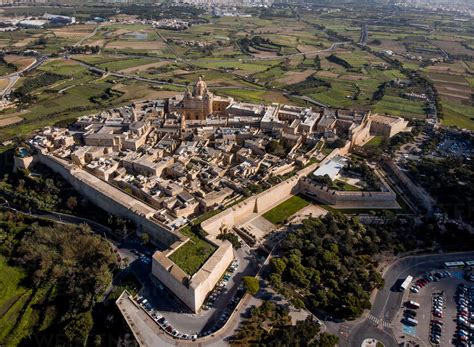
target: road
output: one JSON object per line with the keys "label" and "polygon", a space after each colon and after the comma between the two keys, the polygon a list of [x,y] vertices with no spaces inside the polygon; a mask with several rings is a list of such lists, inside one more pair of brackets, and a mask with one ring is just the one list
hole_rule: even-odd
{"label": "road", "polygon": [[363,24],[361,30],[361,34],[359,44],[363,46],[366,46],[368,38],[368,29],[367,24]]}
{"label": "road", "polygon": [[[394,284],[410,275],[414,277],[433,270],[441,268],[443,263],[447,261],[454,261],[474,258],[474,252],[462,252],[464,253],[441,254],[435,254],[419,256],[411,256],[397,260],[385,270],[383,277],[385,281],[385,287],[377,292],[371,311],[366,318],[353,323],[349,322],[346,325],[351,325],[350,334],[348,339],[341,339],[340,344],[341,347],[349,347],[360,346],[363,340],[367,338],[375,338],[383,342],[387,347],[392,346],[397,346],[397,342],[393,334],[392,327],[392,323],[402,303],[403,293],[398,291],[397,288],[393,288]],[[334,324],[328,324],[332,329],[334,334],[339,332],[335,330],[340,328]]]}
{"label": "road", "polygon": [[47,56],[41,56],[28,66],[19,71],[13,73],[9,75],[2,77],[2,79],[8,79],[9,81],[8,85],[0,92],[0,98],[3,98],[11,93],[11,91],[19,79],[22,74],[26,73],[35,69],[45,62],[48,58]]}
{"label": "road", "polygon": [[76,225],[85,224],[89,225],[92,231],[106,239],[113,248],[117,250],[122,259],[127,258],[130,264],[138,258],[135,252],[138,249],[142,250],[138,245],[129,240],[121,241],[115,240],[111,234],[111,229],[101,224],[89,219],[67,214],[57,212],[39,211],[25,211],[20,209],[16,206],[12,206],[5,198],[1,197],[0,198],[4,202],[0,202],[0,207],[7,209],[14,212],[38,218],[46,219],[55,222],[63,224],[69,224]]}

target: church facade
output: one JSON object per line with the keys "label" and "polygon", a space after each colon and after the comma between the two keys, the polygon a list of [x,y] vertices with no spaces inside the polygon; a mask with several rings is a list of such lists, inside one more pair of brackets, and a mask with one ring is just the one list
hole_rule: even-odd
{"label": "church facade", "polygon": [[200,76],[198,80],[195,84],[191,93],[188,86],[184,94],[175,96],[169,100],[169,112],[176,112],[182,114],[186,120],[193,121],[201,121],[205,122],[208,116],[215,115],[224,115],[227,107],[233,103],[233,99],[229,97],[223,97],[217,96],[210,92],[205,81]]}

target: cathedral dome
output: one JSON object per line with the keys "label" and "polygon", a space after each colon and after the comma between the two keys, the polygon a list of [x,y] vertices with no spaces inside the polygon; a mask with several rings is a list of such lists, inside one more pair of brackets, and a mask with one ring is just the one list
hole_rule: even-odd
{"label": "cathedral dome", "polygon": [[200,76],[194,87],[194,96],[199,97],[203,97],[207,91],[207,84],[202,79]]}

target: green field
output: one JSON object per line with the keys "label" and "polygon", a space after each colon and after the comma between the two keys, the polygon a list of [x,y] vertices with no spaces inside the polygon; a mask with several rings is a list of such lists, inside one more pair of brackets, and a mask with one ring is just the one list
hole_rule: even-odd
{"label": "green field", "polygon": [[416,118],[423,119],[425,118],[424,103],[417,101],[413,101],[399,97],[395,96],[386,95],[371,110],[376,113],[387,114],[409,118]]}
{"label": "green field", "polygon": [[40,291],[34,293],[32,289],[26,288],[21,284],[25,279],[25,274],[21,269],[7,265],[5,259],[0,256],[0,345],[11,346],[17,345],[21,339],[29,334],[30,329],[39,319],[38,313],[33,308],[33,306],[40,295]]}
{"label": "green field", "polygon": [[470,106],[462,105],[446,101],[442,101],[444,119],[443,117],[442,123],[449,126],[455,126],[459,128],[465,128],[474,131],[474,107]]}
{"label": "green field", "polygon": [[169,256],[169,259],[179,266],[183,271],[189,275],[194,275],[198,270],[215,251],[216,247],[205,240],[199,237],[191,231],[191,227],[187,226],[180,231],[191,239]]}
{"label": "green field", "polygon": [[291,216],[303,208],[312,203],[301,196],[292,196],[292,197],[275,207],[267,212],[263,214],[263,217],[272,223],[277,225],[281,224]]}

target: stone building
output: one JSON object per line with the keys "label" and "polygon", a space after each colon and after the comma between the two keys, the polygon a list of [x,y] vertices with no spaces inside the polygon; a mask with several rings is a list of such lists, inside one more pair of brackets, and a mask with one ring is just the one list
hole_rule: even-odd
{"label": "stone building", "polygon": [[234,102],[232,98],[216,96],[210,92],[205,81],[200,77],[193,87],[192,93],[188,87],[184,93],[184,94],[176,96],[168,100],[169,112],[177,112],[185,116],[185,119],[191,121],[198,121],[205,122],[210,115],[224,115],[226,108]]}

